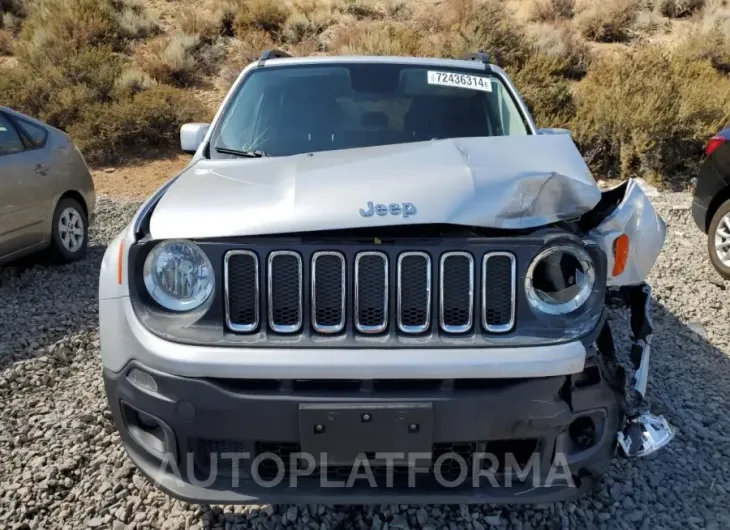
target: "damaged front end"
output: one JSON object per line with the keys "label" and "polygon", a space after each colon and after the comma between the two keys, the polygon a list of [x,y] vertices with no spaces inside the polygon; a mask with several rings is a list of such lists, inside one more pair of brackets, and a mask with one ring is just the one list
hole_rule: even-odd
{"label": "damaged front end", "polygon": [[604,192],[598,205],[581,219],[582,227],[591,239],[600,245],[608,257],[607,306],[616,310],[628,310],[630,314],[631,347],[627,352],[616,348],[608,323],[596,341],[604,366],[610,374],[610,379],[622,394],[625,419],[623,428],[617,433],[618,444],[626,457],[642,457],[656,452],[671,441],[676,431],[663,416],[653,415],[646,397],[649,373],[653,327],[651,308],[652,291],[645,279],[661,251],[667,228],[636,180],[630,180],[620,186]]}

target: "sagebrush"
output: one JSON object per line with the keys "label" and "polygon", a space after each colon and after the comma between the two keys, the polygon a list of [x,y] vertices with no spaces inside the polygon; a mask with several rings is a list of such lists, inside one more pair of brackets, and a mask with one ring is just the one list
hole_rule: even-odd
{"label": "sagebrush", "polygon": [[[725,0],[522,0],[522,16],[503,0],[285,0],[202,0],[199,4],[182,0],[163,24],[140,0],[0,0],[0,55],[14,55],[8,63],[0,56],[0,103],[38,117],[72,134],[91,162],[116,160],[143,145],[174,145],[178,126],[186,120],[201,121],[210,115],[197,98],[197,93],[215,85],[225,90],[264,49],[278,47],[299,55],[326,54],[360,54],[456,57],[479,50],[487,51],[513,78],[540,127],[569,127],[593,170],[601,177],[687,178],[695,173],[705,140],[730,120],[730,4]],[[685,30],[669,44],[655,44],[678,24]]]}

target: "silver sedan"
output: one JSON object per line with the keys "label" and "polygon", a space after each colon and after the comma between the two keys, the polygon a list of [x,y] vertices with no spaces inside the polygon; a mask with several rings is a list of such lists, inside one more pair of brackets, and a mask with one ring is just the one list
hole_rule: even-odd
{"label": "silver sedan", "polygon": [[0,107],[0,265],[36,251],[47,250],[54,261],[65,262],[77,260],[86,255],[89,223],[93,215],[95,200],[94,185],[88,168],[81,154],[66,134],[46,124],[6,108]]}

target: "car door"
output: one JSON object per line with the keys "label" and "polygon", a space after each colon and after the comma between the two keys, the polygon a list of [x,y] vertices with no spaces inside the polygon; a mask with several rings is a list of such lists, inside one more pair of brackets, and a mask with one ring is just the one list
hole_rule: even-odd
{"label": "car door", "polygon": [[0,112],[0,257],[39,244],[46,235],[45,222],[48,216],[48,205],[55,190],[55,183],[48,164],[49,158],[45,136],[41,145],[37,143],[19,127],[18,123],[6,113]]}

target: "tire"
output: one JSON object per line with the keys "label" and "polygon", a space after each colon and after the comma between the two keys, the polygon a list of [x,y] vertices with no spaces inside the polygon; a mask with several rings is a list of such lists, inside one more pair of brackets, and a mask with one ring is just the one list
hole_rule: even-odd
{"label": "tire", "polygon": [[54,261],[60,263],[67,263],[81,259],[86,255],[88,244],[88,220],[80,203],[75,199],[66,197],[60,200],[56,207],[53,215],[51,239],[51,245],[49,251],[50,258]]}
{"label": "tire", "polygon": [[[707,240],[708,250],[711,262],[720,275],[726,279],[730,279],[730,200],[727,200],[719,207],[713,216],[709,227]],[[721,258],[718,252],[718,245],[722,245],[721,249],[727,249],[727,254]]]}

